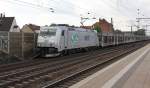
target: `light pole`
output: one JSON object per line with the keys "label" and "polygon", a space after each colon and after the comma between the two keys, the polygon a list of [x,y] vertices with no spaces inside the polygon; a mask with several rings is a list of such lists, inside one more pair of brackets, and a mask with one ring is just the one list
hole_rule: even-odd
{"label": "light pole", "polygon": [[139,30],[140,26],[140,21],[139,17],[140,13],[140,9],[137,9],[138,13],[137,11],[138,15],[137,24],[138,22],[137,26],[137,30]]}

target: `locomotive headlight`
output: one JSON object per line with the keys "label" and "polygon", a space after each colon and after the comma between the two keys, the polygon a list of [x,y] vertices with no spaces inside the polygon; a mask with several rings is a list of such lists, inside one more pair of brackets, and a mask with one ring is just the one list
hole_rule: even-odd
{"label": "locomotive headlight", "polygon": [[39,36],[38,41],[38,46],[41,47],[54,47],[55,45],[55,37],[51,36],[52,37],[45,37]]}
{"label": "locomotive headlight", "polygon": [[50,47],[52,47],[56,44],[54,42],[50,42],[49,46],[50,44]]}

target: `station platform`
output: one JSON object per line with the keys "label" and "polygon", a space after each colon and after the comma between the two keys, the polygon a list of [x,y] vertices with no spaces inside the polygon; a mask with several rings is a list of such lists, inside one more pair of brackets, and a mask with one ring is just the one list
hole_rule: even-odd
{"label": "station platform", "polygon": [[150,44],[149,44],[144,47],[134,52],[118,61],[99,71],[92,75],[77,83],[71,86],[70,88],[150,88]]}
{"label": "station platform", "polygon": [[143,59],[143,60],[136,70],[134,72],[128,79],[124,84],[122,88],[150,88],[150,51]]}

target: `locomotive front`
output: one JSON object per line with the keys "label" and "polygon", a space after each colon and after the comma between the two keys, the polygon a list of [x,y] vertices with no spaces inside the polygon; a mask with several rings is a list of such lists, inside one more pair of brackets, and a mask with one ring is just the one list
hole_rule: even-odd
{"label": "locomotive front", "polygon": [[37,45],[39,49],[40,47],[41,55],[45,57],[57,56],[58,55],[57,51],[57,47],[56,49],[57,45],[56,46],[57,42],[56,40],[57,40],[56,32],[57,34],[57,29],[55,28],[45,27],[41,27],[40,32],[38,36],[38,38]]}

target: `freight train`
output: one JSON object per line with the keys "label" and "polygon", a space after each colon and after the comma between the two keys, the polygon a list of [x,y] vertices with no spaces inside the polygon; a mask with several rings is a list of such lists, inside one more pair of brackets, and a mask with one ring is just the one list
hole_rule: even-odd
{"label": "freight train", "polygon": [[81,51],[87,51],[91,49],[95,49],[99,47],[105,47],[113,45],[117,45],[127,43],[146,40],[149,38],[145,36],[130,35],[126,35],[122,33],[98,33],[94,30],[86,29],[78,27],[74,27],[65,25],[56,25],[54,26],[46,27],[42,27],[40,28],[40,32],[38,36],[37,45],[38,48],[40,48],[41,54],[41,56],[48,57],[52,57],[61,55],[65,55],[71,53],[73,53]]}

